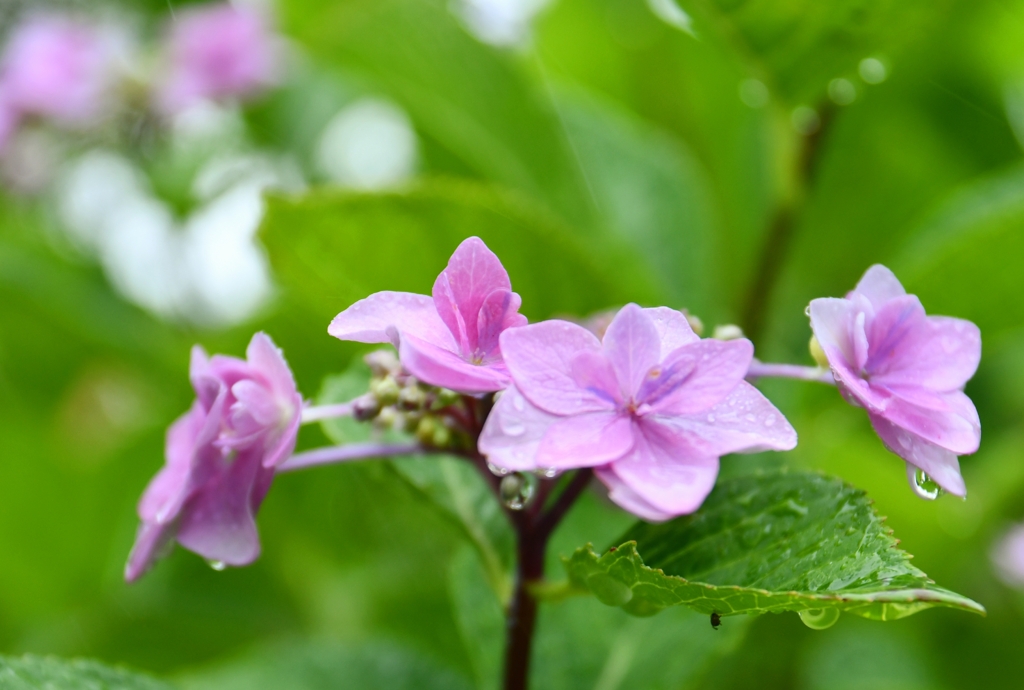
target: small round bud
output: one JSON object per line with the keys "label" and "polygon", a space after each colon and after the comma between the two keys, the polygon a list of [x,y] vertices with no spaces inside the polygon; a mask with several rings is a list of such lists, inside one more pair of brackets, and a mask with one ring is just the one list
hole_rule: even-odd
{"label": "small round bud", "polygon": [[370,391],[379,402],[383,406],[394,404],[398,401],[400,391],[400,387],[393,377],[387,376],[380,379],[374,379],[370,385]]}
{"label": "small round bud", "polygon": [[716,325],[712,335],[713,339],[721,340],[725,341],[739,339],[744,337],[743,331],[739,326],[732,324]]}
{"label": "small round bud", "polygon": [[382,429],[401,428],[405,421],[403,416],[397,410],[392,407],[383,407],[373,422]]}
{"label": "small round bud", "polygon": [[818,365],[820,367],[826,369],[830,367],[827,357],[815,335],[812,336],[809,342],[809,350],[812,357]]}
{"label": "small round bud", "polygon": [[702,336],[704,332],[704,325],[701,319],[684,308],[682,312],[691,328],[697,336]]}
{"label": "small round bud", "polygon": [[441,448],[448,447],[452,439],[452,434],[450,429],[443,424],[438,424],[435,429],[433,434],[432,443],[434,447]]}
{"label": "small round bud", "polygon": [[381,406],[376,397],[369,393],[362,396],[353,402],[353,418],[358,421],[368,421],[377,417],[381,410]]}
{"label": "small round bud", "polygon": [[398,403],[402,408],[411,410],[420,409],[425,405],[427,397],[425,391],[417,385],[406,385],[400,391],[398,395]]}
{"label": "small round bud", "polygon": [[425,445],[432,445],[436,428],[439,426],[436,419],[430,415],[426,415],[419,420],[415,433],[418,440]]}
{"label": "small round bud", "polygon": [[364,357],[364,361],[375,376],[383,377],[400,371],[400,363],[392,350],[378,350],[368,354]]}
{"label": "small round bud", "polygon": [[437,410],[454,405],[461,399],[461,395],[455,391],[444,388],[437,389],[435,400],[431,406],[432,410]]}

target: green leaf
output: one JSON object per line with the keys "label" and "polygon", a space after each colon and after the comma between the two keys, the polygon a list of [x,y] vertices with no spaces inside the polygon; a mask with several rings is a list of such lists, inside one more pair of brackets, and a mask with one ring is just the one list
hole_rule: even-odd
{"label": "green leaf", "polygon": [[603,603],[621,607],[635,615],[651,615],[667,607],[683,604],[701,613],[725,615],[789,611],[809,612],[834,609],[877,620],[894,620],[934,606],[948,606],[984,614],[982,605],[935,585],[923,572],[909,564],[910,556],[901,550],[864,493],[838,480],[813,473],[782,471],[741,476],[721,481],[697,513],[657,525],[638,523],[622,538],[623,544],[599,556],[589,546],[579,549],[566,563],[573,583],[594,593]]}
{"label": "green leaf", "polygon": [[278,644],[257,649],[241,658],[205,672],[185,678],[179,684],[185,690],[251,690],[255,688],[272,688],[276,690],[334,690],[338,688],[404,690],[469,690],[471,686],[463,677],[415,651],[392,643],[381,642],[345,645],[335,643],[302,641]]}
{"label": "green leaf", "polygon": [[[514,554],[514,544],[512,530],[497,499],[472,465],[466,459],[450,456],[431,455],[424,457],[397,458],[390,460],[390,465],[401,479],[453,521],[476,551],[481,560],[491,587],[503,603],[511,596],[512,581],[511,570]],[[326,377],[317,402],[322,405],[345,402],[365,392],[369,381],[368,369],[358,360],[344,374]],[[380,433],[371,424],[355,422],[350,417],[323,421],[322,428],[329,439],[340,444],[365,441]],[[412,440],[409,436],[392,430],[385,433],[389,441]]]}
{"label": "green leaf", "polygon": [[89,660],[63,660],[50,657],[40,657],[27,655],[19,658],[0,657],[0,688],[10,690],[171,690],[170,686],[150,678],[117,668],[112,668]]}
{"label": "green leaf", "polygon": [[576,242],[557,220],[515,195],[486,185],[448,180],[431,182],[406,193],[364,194],[322,190],[297,197],[271,197],[262,231],[277,278],[294,298],[323,318],[324,328],[332,317],[354,302],[378,290],[402,290],[427,294],[457,244],[471,235],[480,236],[501,259],[511,277],[513,288],[523,297],[523,311],[534,320],[561,313],[582,315],[630,300],[655,302],[646,272],[633,263],[628,252],[610,258]]}

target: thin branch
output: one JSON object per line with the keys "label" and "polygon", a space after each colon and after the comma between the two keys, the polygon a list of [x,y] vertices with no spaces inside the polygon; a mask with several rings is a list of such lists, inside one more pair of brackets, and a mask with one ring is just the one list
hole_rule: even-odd
{"label": "thin branch", "polygon": [[370,442],[327,447],[301,453],[294,455],[277,468],[277,473],[284,473],[322,465],[376,458],[390,457],[404,455],[419,455],[440,452],[417,444],[383,444]]}
{"label": "thin branch", "polygon": [[558,525],[575,502],[589,484],[593,476],[593,471],[589,468],[584,468],[576,471],[575,475],[548,510],[540,515],[535,523],[534,530],[546,540]]}
{"label": "thin branch", "polygon": [[301,424],[307,424],[333,418],[347,416],[351,416],[354,410],[356,401],[352,401],[345,403],[305,407],[301,413]]}
{"label": "thin branch", "polygon": [[754,360],[750,366],[745,378],[752,382],[762,378],[787,378],[821,383],[829,385],[835,385],[835,381],[831,371],[823,368],[788,364],[780,364],[764,363]]}

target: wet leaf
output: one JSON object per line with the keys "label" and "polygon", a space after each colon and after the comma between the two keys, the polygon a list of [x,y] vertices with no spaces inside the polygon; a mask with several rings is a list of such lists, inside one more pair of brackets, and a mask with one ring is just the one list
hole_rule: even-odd
{"label": "wet leaf", "polygon": [[63,660],[50,657],[40,657],[27,655],[19,658],[0,658],[0,689],[13,690],[171,690],[170,686],[150,678],[88,660]]}
{"label": "wet leaf", "polygon": [[833,608],[875,620],[894,620],[934,606],[947,606],[984,614],[982,605],[936,585],[924,573],[910,564],[910,555],[897,548],[897,541],[874,512],[865,493],[833,478],[811,473],[782,471],[747,475],[721,481],[697,513],[657,525],[638,523],[624,535],[620,546],[598,556],[590,546],[579,549],[565,564],[575,585],[593,592],[603,603],[621,607],[635,615],[652,615],[667,607],[683,604],[701,613],[724,615],[816,610]]}

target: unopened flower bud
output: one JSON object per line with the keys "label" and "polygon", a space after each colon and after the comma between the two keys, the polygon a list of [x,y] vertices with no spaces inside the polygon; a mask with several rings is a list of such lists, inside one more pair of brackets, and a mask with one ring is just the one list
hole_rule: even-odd
{"label": "unopened flower bud", "polygon": [[717,325],[714,329],[712,336],[713,339],[726,341],[739,339],[744,337],[743,331],[739,326],[732,324],[725,324],[723,325]]}
{"label": "unopened flower bud", "polygon": [[701,319],[684,308],[682,312],[691,328],[697,336],[702,336],[704,332],[704,325]]}
{"label": "unopened flower bud", "polygon": [[374,419],[381,412],[381,404],[374,395],[368,393],[362,396],[353,402],[353,418],[358,421],[368,421]]}
{"label": "unopened flower bud", "polygon": [[364,361],[371,371],[376,376],[383,377],[396,372],[400,369],[400,362],[392,350],[378,350],[368,354],[364,357]]}
{"label": "unopened flower bud", "polygon": [[431,410],[439,410],[448,407],[457,403],[461,398],[460,394],[452,390],[444,388],[438,388],[435,399],[431,406]]}
{"label": "unopened flower bud", "polygon": [[398,402],[401,408],[410,410],[422,409],[426,402],[426,393],[419,385],[407,385],[400,390],[398,397]]}
{"label": "unopened flower bud", "polygon": [[820,367],[827,370],[830,366],[826,355],[819,342],[813,334],[809,342],[809,350],[812,357],[818,365]]}
{"label": "unopened flower bud", "polygon": [[400,392],[400,387],[393,377],[387,376],[380,379],[374,379],[370,385],[370,391],[382,406],[390,405],[397,402]]}
{"label": "unopened flower bud", "polygon": [[432,445],[437,428],[441,426],[435,417],[427,415],[420,419],[416,428],[415,433],[418,440],[425,445]]}
{"label": "unopened flower bud", "polygon": [[405,421],[403,416],[394,407],[383,407],[380,411],[376,418],[374,419],[374,423],[381,428],[386,429],[397,428],[401,428]]}

